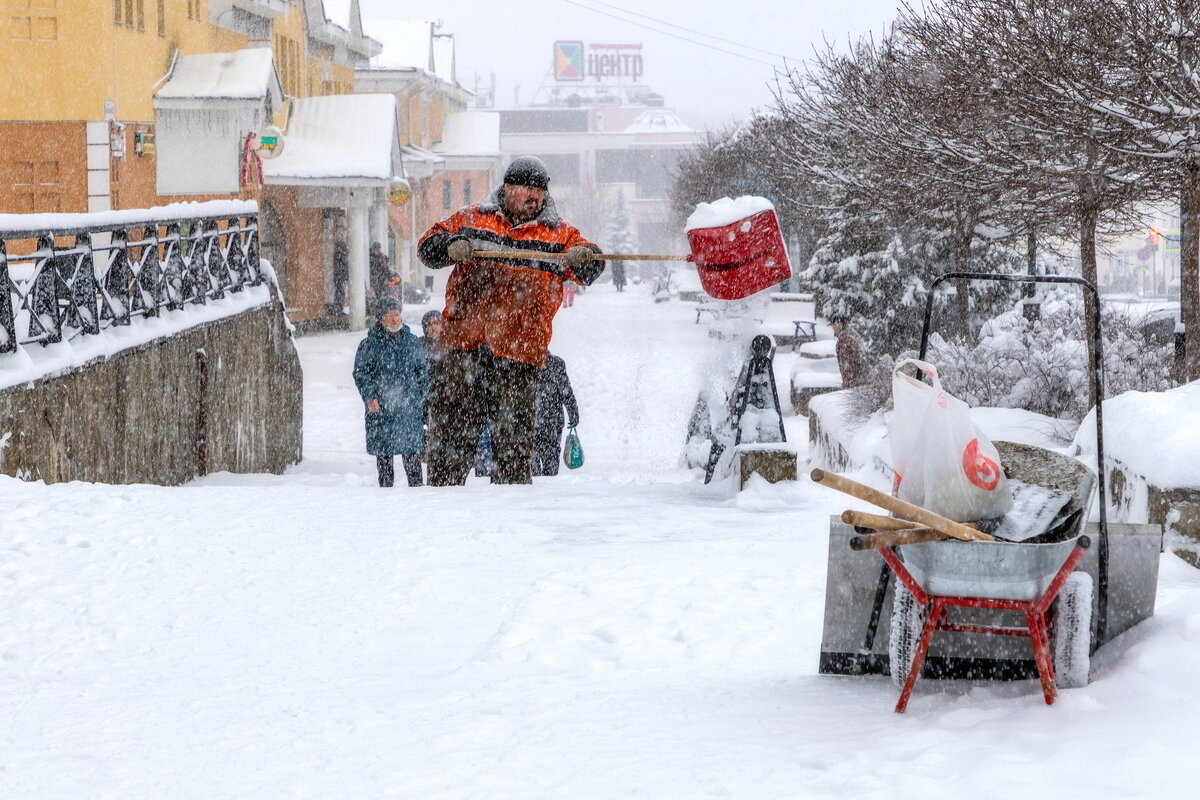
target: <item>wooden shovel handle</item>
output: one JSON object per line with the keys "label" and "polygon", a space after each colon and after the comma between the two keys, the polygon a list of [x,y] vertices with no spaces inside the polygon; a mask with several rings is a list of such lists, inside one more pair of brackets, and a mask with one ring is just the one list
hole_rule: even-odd
{"label": "wooden shovel handle", "polygon": [[914,543],[943,540],[952,538],[941,532],[927,527],[917,527],[904,530],[890,531],[878,533],[856,535],[850,538],[849,543],[852,550],[858,551]]}
{"label": "wooden shovel handle", "polygon": [[[473,253],[474,259],[501,259],[505,258],[526,260],[559,261],[565,259],[565,253],[548,253],[536,251],[518,250],[508,250],[494,251],[480,250]],[[604,253],[592,255],[591,261],[600,261],[617,260],[626,261],[692,261],[692,256],[645,254],[614,254]]]}
{"label": "wooden shovel handle", "polygon": [[[888,517],[870,513],[853,510],[845,510],[841,516],[842,521],[853,526],[870,529],[874,531],[891,531],[908,530],[916,527],[916,523],[896,517]],[[969,528],[978,529],[977,523],[959,523]]]}
{"label": "wooden shovel handle", "polygon": [[893,531],[910,529],[915,527],[915,523],[911,521],[894,517],[890,517],[853,510],[845,510],[841,516],[842,521],[853,526],[871,529],[875,531]]}
{"label": "wooden shovel handle", "polygon": [[985,541],[994,541],[993,537],[946,518],[920,507],[883,493],[845,477],[819,469],[814,469],[811,473],[812,480],[816,482],[878,506],[920,524],[934,529],[954,538],[966,541],[978,540]]}

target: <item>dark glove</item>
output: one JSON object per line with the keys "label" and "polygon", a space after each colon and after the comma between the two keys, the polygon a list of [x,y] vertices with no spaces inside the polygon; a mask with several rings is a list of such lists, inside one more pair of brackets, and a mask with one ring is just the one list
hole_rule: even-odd
{"label": "dark glove", "polygon": [[563,262],[569,268],[574,269],[585,265],[591,262],[595,254],[591,248],[584,246],[575,246],[568,249],[565,254]]}
{"label": "dark glove", "polygon": [[461,262],[470,261],[473,257],[474,250],[469,240],[465,238],[456,238],[449,243],[446,250],[449,260],[453,262]]}

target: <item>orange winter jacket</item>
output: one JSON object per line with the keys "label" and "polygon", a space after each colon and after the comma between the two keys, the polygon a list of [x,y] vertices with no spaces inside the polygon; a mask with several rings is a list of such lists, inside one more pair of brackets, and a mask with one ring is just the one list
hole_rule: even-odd
{"label": "orange winter jacket", "polygon": [[[439,345],[445,349],[474,349],[486,344],[498,356],[544,367],[552,333],[552,320],[562,301],[564,278],[588,286],[602,273],[605,264],[597,260],[573,271],[558,261],[534,261],[514,259],[475,260],[455,265],[447,286],[443,336]],[[451,266],[446,250],[453,240],[465,237],[476,250],[523,249],[557,254],[575,246],[589,246],[599,254],[600,248],[583,238],[578,229],[559,218],[549,194],[537,219],[513,226],[502,208],[499,188],[487,202],[466,207],[433,226],[419,241],[418,255],[430,269]]]}

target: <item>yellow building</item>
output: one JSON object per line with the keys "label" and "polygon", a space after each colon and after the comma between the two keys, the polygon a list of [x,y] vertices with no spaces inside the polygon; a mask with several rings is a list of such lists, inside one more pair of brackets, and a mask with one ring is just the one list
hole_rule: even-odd
{"label": "yellow building", "polygon": [[[285,128],[294,106],[314,97],[354,93],[354,70],[380,51],[379,43],[363,35],[357,0],[332,5],[347,18],[331,21],[322,0],[0,0],[0,142],[0,213],[89,212],[150,207],[178,201],[236,197],[260,200],[264,256],[275,257],[293,317],[303,319],[324,316],[329,293],[327,221],[340,215],[337,164],[332,164],[324,177],[325,198],[306,197],[294,180],[278,187],[261,185],[262,172],[245,140],[268,122]],[[365,271],[367,239],[351,259],[360,278]],[[396,114],[371,105],[380,124],[394,129]],[[373,198],[386,197],[387,174],[372,181]],[[370,239],[387,242],[386,231],[373,226]],[[353,186],[361,196],[362,180]]]}
{"label": "yellow building", "polygon": [[[286,95],[290,97],[352,92],[354,67],[379,50],[376,43],[326,22],[320,0],[62,0],[0,0],[0,74],[7,76],[0,84],[0,212],[94,211],[155,205],[180,199],[203,199],[194,195],[162,195],[156,190],[153,148],[155,91],[178,54],[218,53],[269,45]],[[305,49],[306,31],[318,47]],[[108,149],[108,164],[102,164],[103,149]],[[282,120],[283,108],[271,109]]]}

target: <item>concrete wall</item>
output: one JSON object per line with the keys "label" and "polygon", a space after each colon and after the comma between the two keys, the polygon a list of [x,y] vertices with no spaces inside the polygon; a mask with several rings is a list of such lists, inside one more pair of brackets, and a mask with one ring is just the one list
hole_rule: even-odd
{"label": "concrete wall", "polygon": [[302,373],[296,351],[279,303],[272,303],[120,354],[69,373],[0,392],[0,473],[50,483],[77,480],[113,483],[145,483],[177,485],[209,472],[280,472],[301,459],[302,429]]}

